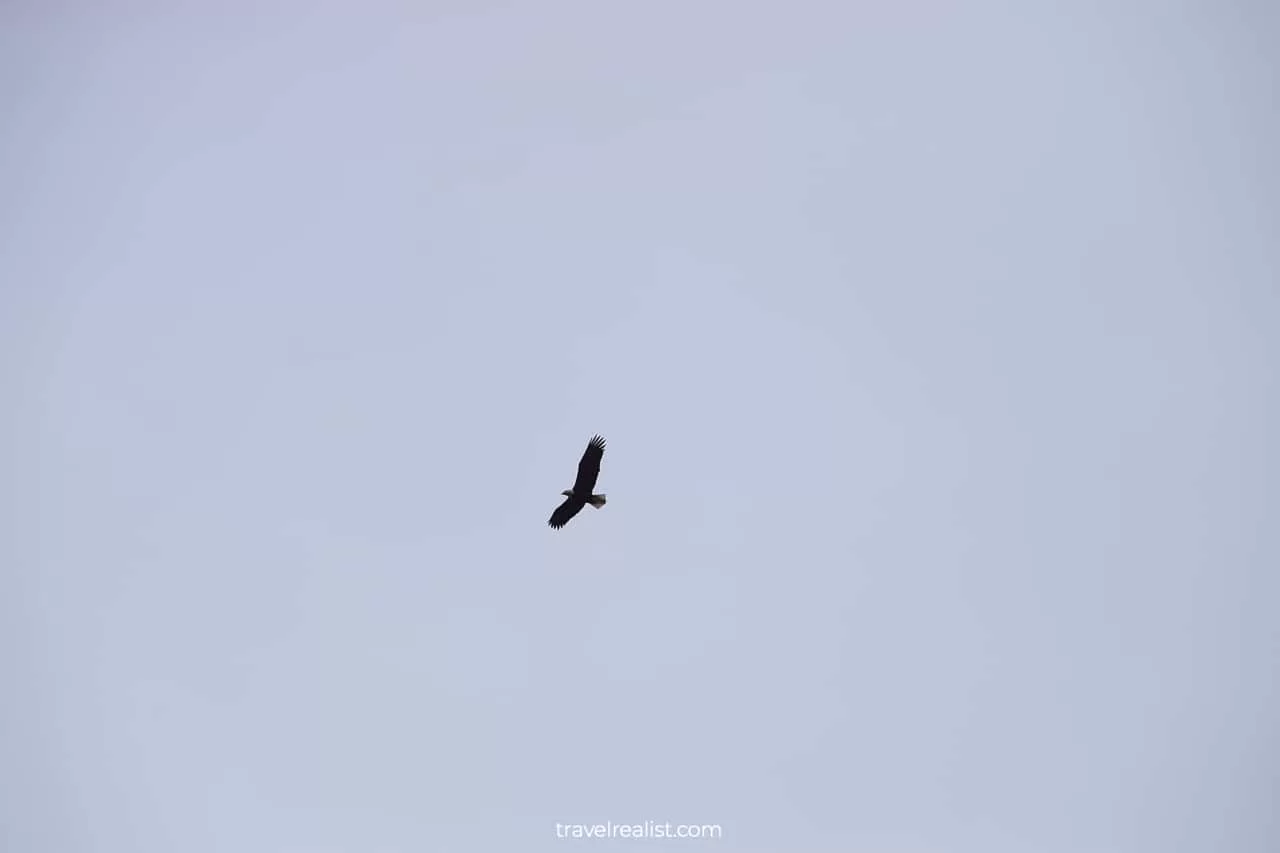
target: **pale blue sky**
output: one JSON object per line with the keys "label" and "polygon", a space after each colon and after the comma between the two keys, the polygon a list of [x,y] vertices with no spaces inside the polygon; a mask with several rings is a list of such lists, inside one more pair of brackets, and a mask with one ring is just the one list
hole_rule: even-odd
{"label": "pale blue sky", "polygon": [[[0,381],[5,401],[0,601],[0,848],[17,853],[463,853],[578,849],[908,853],[1262,853],[1280,848],[1280,686],[1277,682],[1280,281],[1276,7],[1261,2],[907,3],[451,3],[5,3],[0,21]],[[555,822],[718,822],[719,841],[558,842]],[[555,532],[545,522],[595,432],[609,439],[599,486],[610,501]]]}

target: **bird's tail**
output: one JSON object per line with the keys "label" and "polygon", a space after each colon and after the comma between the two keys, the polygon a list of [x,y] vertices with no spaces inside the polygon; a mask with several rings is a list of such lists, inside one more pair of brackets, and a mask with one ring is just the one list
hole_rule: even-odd
{"label": "bird's tail", "polygon": [[602,508],[606,503],[606,494],[599,494],[597,495],[592,495],[587,501],[595,508]]}

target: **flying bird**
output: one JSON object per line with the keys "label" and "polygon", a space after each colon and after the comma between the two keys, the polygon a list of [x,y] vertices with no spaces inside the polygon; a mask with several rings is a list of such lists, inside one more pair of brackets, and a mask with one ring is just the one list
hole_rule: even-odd
{"label": "flying bird", "polygon": [[571,519],[588,503],[597,509],[606,505],[606,495],[591,493],[595,486],[606,441],[597,434],[590,441],[579,463],[577,476],[573,489],[560,492],[567,498],[552,514],[548,523],[554,529],[562,528]]}

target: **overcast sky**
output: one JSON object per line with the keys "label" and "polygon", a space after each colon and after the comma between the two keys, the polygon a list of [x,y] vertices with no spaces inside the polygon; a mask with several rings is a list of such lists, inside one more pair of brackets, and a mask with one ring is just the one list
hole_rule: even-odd
{"label": "overcast sky", "polygon": [[[0,10],[0,460],[0,847],[15,853],[418,853],[701,850],[801,853],[1265,853],[1280,849],[1280,528],[1280,204],[1277,6],[1258,2],[602,2],[12,3]],[[555,532],[545,525],[593,432],[609,440],[598,487],[610,500]],[[558,841],[555,823],[719,823],[719,840]]]}

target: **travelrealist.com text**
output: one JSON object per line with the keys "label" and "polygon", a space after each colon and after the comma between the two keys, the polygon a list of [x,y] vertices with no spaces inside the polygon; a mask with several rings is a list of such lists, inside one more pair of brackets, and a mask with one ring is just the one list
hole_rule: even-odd
{"label": "travelrealist.com text", "polygon": [[718,824],[674,824],[667,822],[645,821],[641,823],[615,823],[611,821],[605,823],[583,824],[555,823],[557,838],[578,839],[631,838],[635,839],[657,838],[691,839],[722,838],[722,827]]}

